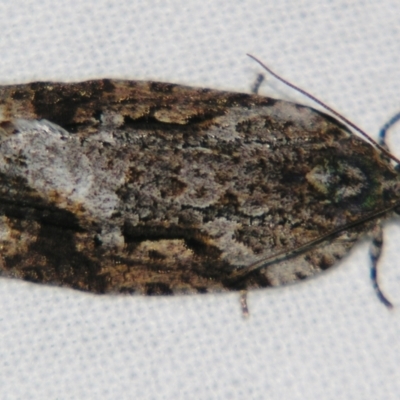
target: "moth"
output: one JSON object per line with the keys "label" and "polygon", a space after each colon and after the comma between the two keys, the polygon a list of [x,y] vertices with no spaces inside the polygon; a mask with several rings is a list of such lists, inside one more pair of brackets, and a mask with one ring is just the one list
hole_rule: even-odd
{"label": "moth", "polygon": [[[400,177],[384,150],[358,137],[343,123],[324,113],[302,105],[252,94],[234,93],[167,83],[102,79],[76,83],[38,82],[0,87],[0,276],[50,284],[96,293],[136,293],[150,295],[215,292],[273,287],[297,282],[316,275],[334,266],[367,233],[373,237],[372,263],[376,267],[382,245],[381,222],[394,216],[400,205]],[[385,303],[390,305],[380,290],[374,273],[375,288]]]}

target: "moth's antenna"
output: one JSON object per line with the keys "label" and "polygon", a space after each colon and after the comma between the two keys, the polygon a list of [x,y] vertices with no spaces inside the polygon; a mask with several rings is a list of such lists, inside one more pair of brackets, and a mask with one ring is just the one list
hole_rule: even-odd
{"label": "moth's antenna", "polygon": [[314,96],[302,89],[291,83],[285,79],[281,77],[274,72],[257,58],[249,54],[246,55],[251,58],[258,63],[268,72],[277,79],[282,82],[288,86],[301,93],[315,102],[333,114],[362,135],[372,144],[380,150],[384,154],[388,157],[395,161],[396,163],[400,164],[400,160],[398,159],[373,139],[365,132],[345,117],[323,102]]}
{"label": "moth's antenna", "polygon": [[[232,272],[230,278],[234,280],[237,280],[242,278],[254,271],[267,267],[269,265],[283,261],[283,260],[295,257],[309,250],[318,244],[333,238],[342,232],[358,226],[385,214],[400,206],[400,201],[397,202],[384,209],[373,212],[359,219],[338,227],[319,236],[315,239],[298,246],[298,247],[288,251],[282,251],[268,257],[255,262],[244,268],[238,269]],[[392,303],[387,298],[379,287],[377,273],[376,263],[377,257],[372,257],[373,265],[371,271],[371,276],[374,288],[380,300],[389,308],[393,307]]]}

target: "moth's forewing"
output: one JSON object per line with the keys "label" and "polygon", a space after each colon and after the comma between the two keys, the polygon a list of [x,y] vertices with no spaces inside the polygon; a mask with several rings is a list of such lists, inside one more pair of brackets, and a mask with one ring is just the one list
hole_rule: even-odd
{"label": "moth's forewing", "polygon": [[[136,292],[150,294],[217,291],[283,285],[314,275],[334,265],[376,221],[369,221],[341,231],[341,227],[360,220],[375,211],[389,207],[398,199],[398,173],[373,147],[351,133],[342,125],[328,116],[307,107],[259,96],[184,87],[171,84],[101,80],[72,84],[35,83],[0,88],[0,234],[1,274],[39,282],[56,284],[99,293],[116,292]],[[273,259],[276,254],[287,254],[335,229],[341,232],[295,256],[269,263],[250,273],[237,274],[255,263]]]}

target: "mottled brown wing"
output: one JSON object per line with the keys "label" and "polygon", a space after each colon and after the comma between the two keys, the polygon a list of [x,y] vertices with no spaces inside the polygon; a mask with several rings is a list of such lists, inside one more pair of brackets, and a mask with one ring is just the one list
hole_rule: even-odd
{"label": "mottled brown wing", "polygon": [[0,241],[2,274],[38,282],[57,284],[98,293],[117,292],[137,292],[147,294],[220,291],[281,285],[311,276],[330,267],[347,253],[357,239],[371,228],[373,221],[346,230],[300,255],[269,264],[248,274],[237,274],[254,264],[291,251],[315,240],[321,236],[395,203],[398,190],[398,174],[373,147],[356,137],[335,120],[310,108],[259,96],[189,88],[171,84],[103,80],[71,84],[36,83],[0,88],[0,117],[2,133],[0,147]]}

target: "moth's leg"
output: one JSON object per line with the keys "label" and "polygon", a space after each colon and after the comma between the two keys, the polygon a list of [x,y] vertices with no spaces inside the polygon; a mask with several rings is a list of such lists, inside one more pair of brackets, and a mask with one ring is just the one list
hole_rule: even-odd
{"label": "moth's leg", "polygon": [[242,312],[243,317],[246,318],[249,316],[249,312],[247,302],[247,290],[244,290],[240,291],[240,301]]}
{"label": "moth's leg", "polygon": [[261,85],[265,78],[265,77],[262,73],[258,74],[256,79],[251,89],[251,92],[254,94],[258,94],[259,89]]}
{"label": "moth's leg", "polygon": [[370,247],[371,269],[371,277],[373,284],[375,290],[379,299],[383,302],[386,307],[391,308],[393,307],[393,305],[382,291],[379,285],[378,268],[379,259],[381,255],[382,251],[383,243],[383,230],[381,225],[379,222],[374,228],[372,232],[372,242]]}
{"label": "moth's leg", "polygon": [[399,112],[390,119],[381,129],[379,133],[379,144],[387,149],[388,147],[386,142],[387,134],[387,133],[392,127],[394,125],[399,121],[400,121],[400,112]]}

